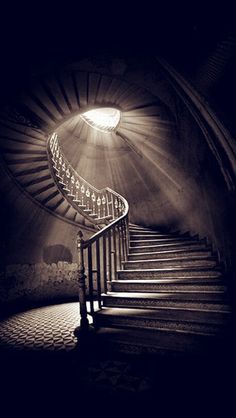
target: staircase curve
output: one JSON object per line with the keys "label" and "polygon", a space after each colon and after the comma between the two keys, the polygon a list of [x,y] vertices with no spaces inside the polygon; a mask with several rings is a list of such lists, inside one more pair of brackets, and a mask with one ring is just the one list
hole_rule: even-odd
{"label": "staircase curve", "polygon": [[[109,188],[98,190],[80,176],[65,157],[56,131],[62,120],[91,106],[102,102],[106,94],[113,95],[112,103],[120,106],[123,110],[123,119],[119,129],[119,135],[127,142],[129,132],[139,128],[139,134],[146,130],[152,119],[158,112],[158,104],[149,93],[139,90],[138,95],[141,99],[141,103],[135,107],[130,105],[133,94],[137,95],[137,88],[98,74],[88,74],[75,72],[63,74],[63,79],[41,80],[41,88],[37,87],[37,97],[35,92],[30,92],[24,100],[24,105],[19,107],[22,113],[16,111],[14,117],[1,114],[1,148],[6,169],[22,191],[44,208],[77,226],[82,225],[97,231],[87,241],[83,241],[83,235],[79,231],[77,243],[80,313],[81,317],[80,328],[85,334],[88,329],[88,316],[86,300],[89,299],[94,328],[97,329],[98,344],[127,352],[168,352],[181,353],[189,351],[202,353],[217,346],[221,347],[228,332],[231,318],[228,293],[222,270],[216,256],[205,240],[201,240],[188,234],[164,234],[158,231],[129,223],[129,206],[125,198]],[[131,122],[139,116],[139,127]],[[82,82],[84,76],[87,81],[87,89]],[[149,129],[153,136],[153,125]],[[94,306],[98,300],[98,311]]]}

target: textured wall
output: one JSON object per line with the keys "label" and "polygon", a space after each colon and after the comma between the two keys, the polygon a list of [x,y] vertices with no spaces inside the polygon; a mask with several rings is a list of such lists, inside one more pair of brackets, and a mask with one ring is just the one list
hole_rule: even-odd
{"label": "textured wall", "polygon": [[40,301],[73,298],[78,297],[77,268],[77,263],[58,262],[50,264],[43,263],[31,264],[14,264],[6,266],[5,275],[2,279],[0,285],[0,302],[3,303],[15,301],[19,303],[30,301]]}

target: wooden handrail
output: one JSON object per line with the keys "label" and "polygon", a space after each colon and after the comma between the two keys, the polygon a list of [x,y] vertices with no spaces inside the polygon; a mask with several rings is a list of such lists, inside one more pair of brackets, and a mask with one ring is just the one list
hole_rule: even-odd
{"label": "wooden handrail", "polygon": [[76,330],[76,335],[86,335],[90,328],[88,318],[88,313],[86,301],[89,299],[90,305],[90,315],[94,315],[95,308],[94,301],[97,298],[99,310],[102,308],[102,293],[106,293],[109,289],[111,281],[116,279],[117,269],[123,269],[123,261],[127,260],[129,244],[129,235],[128,222],[129,206],[125,198],[108,187],[98,190],[77,173],[67,160],[60,146],[57,134],[54,132],[48,139],[48,145],[47,149],[49,162],[52,175],[56,184],[63,195],[73,207],[76,210],[95,225],[99,225],[101,229],[94,233],[88,240],[84,241],[82,231],[78,231],[77,238],[78,272],[78,288],[80,308],[80,325]]}

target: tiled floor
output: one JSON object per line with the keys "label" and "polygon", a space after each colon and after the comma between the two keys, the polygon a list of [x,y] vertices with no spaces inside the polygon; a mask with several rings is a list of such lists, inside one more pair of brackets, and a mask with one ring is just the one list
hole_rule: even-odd
{"label": "tiled floor", "polygon": [[[219,400],[225,406],[225,400],[227,395],[227,404],[230,404],[230,393],[227,385],[229,365],[232,369],[231,361],[227,366],[225,358],[220,371],[217,359],[210,364],[172,362],[158,358],[154,368],[153,363],[149,369],[142,365],[142,359],[139,355],[134,361],[127,358],[120,358],[116,356],[97,355],[96,344],[85,360],[77,349],[79,345],[74,334],[75,327],[79,325],[79,303],[65,303],[63,304],[41,307],[12,315],[0,321],[0,366],[2,387],[0,393],[2,397],[1,402],[5,402],[8,416],[16,410],[22,412],[23,416],[36,416],[36,412],[40,411],[40,416],[60,416],[63,407],[66,412],[66,416],[80,412],[81,404],[85,405],[90,416],[100,412],[114,415],[119,410],[119,416],[125,416],[127,402],[131,403],[133,414],[140,411],[140,404],[144,406],[145,416],[149,413],[147,408],[151,407],[160,412],[161,408],[166,412],[170,409],[175,412],[178,406],[182,412],[187,400],[195,407],[199,405],[199,414],[207,401],[212,411],[212,405],[219,407]],[[33,402],[34,406],[33,411],[29,403]],[[44,412],[51,407],[51,413]],[[108,410],[108,403],[113,408]],[[191,415],[192,409],[187,412]],[[222,387],[225,393],[223,397]]]}
{"label": "tiled floor", "polygon": [[32,353],[35,352],[52,352],[73,353],[74,368],[74,372],[80,380],[85,386],[100,390],[104,389],[107,393],[112,394],[120,392],[132,393],[143,392],[150,388],[150,381],[148,377],[140,375],[128,362],[115,359],[99,359],[90,359],[86,369],[78,376],[77,364],[74,353],[77,343],[77,339],[74,334],[74,330],[79,324],[79,303],[65,303],[63,304],[42,307],[15,314],[1,321],[0,326],[0,348],[8,349],[12,352]]}
{"label": "tiled floor", "polygon": [[74,335],[74,330],[79,323],[79,303],[66,303],[62,304],[49,306],[32,309],[25,312],[14,314],[1,322],[0,335],[0,345],[3,346],[20,350],[27,349],[36,350],[40,349],[56,351],[57,350],[64,350],[68,351],[74,348],[78,339]]}

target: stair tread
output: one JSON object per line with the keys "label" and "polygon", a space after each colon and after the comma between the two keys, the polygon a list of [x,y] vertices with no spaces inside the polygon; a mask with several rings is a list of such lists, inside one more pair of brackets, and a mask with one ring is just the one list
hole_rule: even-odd
{"label": "stair tread", "polygon": [[[196,252],[199,253],[205,253],[210,252],[210,249],[191,249],[187,250],[183,249],[179,249],[175,250],[168,250],[152,252],[130,253],[128,253],[128,256],[142,256],[160,254],[160,255],[167,254],[172,254],[176,257],[180,257],[181,257],[181,253],[184,252],[188,253],[189,254],[184,256],[187,257],[188,257],[188,255],[192,256],[192,253]],[[176,256],[176,253],[178,253],[178,255]]]}
{"label": "stair tread", "polygon": [[[181,258],[175,257],[177,258],[166,258],[162,259],[160,258],[154,259],[156,258],[146,259],[142,259],[132,260],[122,261],[123,264],[135,264],[142,263],[147,264],[145,263],[162,262],[178,262],[178,260],[183,261],[183,260]],[[216,261],[216,257],[212,256],[208,256],[207,258],[202,259],[201,257],[197,258],[193,258],[189,257],[185,260],[184,261],[200,261],[204,262],[211,261]]]}
{"label": "stair tread", "polygon": [[[217,317],[225,317],[230,315],[230,310],[221,311],[219,310],[211,310],[199,308],[185,307],[157,307],[154,309],[150,308],[122,307],[104,307],[95,313],[95,315],[124,317],[141,319],[142,318],[147,318],[153,320],[158,319],[170,321],[174,321],[178,320],[185,321],[201,322],[202,319],[204,322],[209,319],[215,323],[214,319],[217,319]],[[196,312],[202,314],[202,318],[195,317]],[[176,317],[176,313],[181,316],[181,319]],[[184,318],[180,315],[186,315],[189,316]],[[167,316],[169,312],[170,316]]]}
{"label": "stair tread", "polygon": [[174,299],[181,296],[185,298],[186,294],[195,295],[199,296],[199,294],[206,295],[226,295],[226,292],[222,291],[211,291],[205,292],[207,291],[202,292],[194,291],[189,292],[175,291],[168,293],[170,292],[163,292],[159,293],[158,290],[156,293],[140,292],[134,292],[136,293],[128,292],[109,292],[106,294],[101,295],[104,297],[110,296],[108,297],[116,297],[125,298],[123,297],[132,298],[141,298],[162,299],[166,298],[171,299],[169,298]]}
{"label": "stair tread", "polygon": [[221,271],[220,270],[215,268],[213,269],[210,267],[202,266],[196,266],[198,267],[197,271],[195,267],[180,267],[182,266],[175,267],[171,267],[169,266],[164,268],[136,269],[129,269],[117,270],[117,273],[126,273],[131,274],[129,273],[134,273],[161,272],[174,272],[178,271],[183,272],[190,272],[194,271],[211,272],[217,273]]}
{"label": "stair tread", "polygon": [[145,243],[150,242],[164,244],[172,244],[176,243],[180,244],[193,243],[195,244],[204,241],[199,240],[195,240],[191,238],[181,239],[177,237],[165,238],[158,238],[150,239],[150,237],[146,238],[148,239],[130,239],[130,243]]}
{"label": "stair tread", "polygon": [[[195,247],[209,248],[204,242],[198,241],[193,241],[189,243],[187,242],[182,243],[180,242],[176,243],[170,242],[168,243],[164,242],[157,245],[140,245],[136,247],[135,246],[131,246],[129,247],[129,251],[134,249],[135,248],[141,249],[146,248],[144,249],[153,248],[167,248],[171,246],[173,247],[177,247],[178,249],[182,247]],[[135,241],[133,242],[138,242],[140,243],[142,241]],[[145,241],[143,242],[148,242],[146,241]]]}
{"label": "stair tread", "polygon": [[[97,332],[98,337],[100,336],[104,336],[104,338],[114,339],[121,342],[132,342],[136,345],[159,346],[168,350],[173,351],[173,341],[174,343],[174,350],[179,349],[181,352],[184,348],[185,353],[187,348],[191,348],[189,346],[191,339],[193,345],[191,349],[195,348],[196,350],[200,347],[194,345],[198,342],[200,337],[201,341],[203,339],[208,341],[213,339],[213,336],[210,334],[198,332],[193,332],[185,330],[172,330],[163,328],[158,330],[156,329],[132,329],[132,330],[125,328],[118,328],[101,327]],[[176,335],[182,337],[176,341]]]}
{"label": "stair tread", "polygon": [[[135,279],[115,280],[110,282],[113,283],[123,283],[121,284],[128,283],[134,283],[138,284],[143,283],[149,284],[147,283],[162,283],[160,284],[167,283],[174,283],[181,282],[182,283],[189,282],[190,279],[191,281],[193,280],[188,278],[190,277],[182,277],[180,278],[173,278],[153,279],[144,279],[146,280],[139,279]],[[220,283],[223,285],[224,285],[222,279],[221,280],[218,276],[217,278],[209,278],[209,281],[212,283]],[[208,283],[207,282],[205,277],[203,278],[196,277],[195,279],[199,279],[204,280],[204,283]]]}

